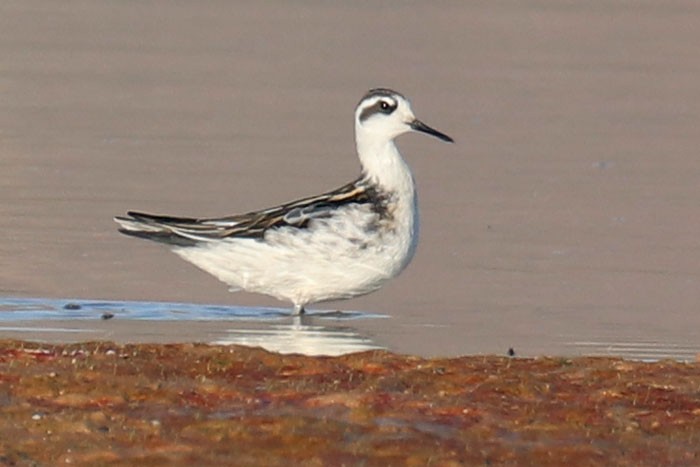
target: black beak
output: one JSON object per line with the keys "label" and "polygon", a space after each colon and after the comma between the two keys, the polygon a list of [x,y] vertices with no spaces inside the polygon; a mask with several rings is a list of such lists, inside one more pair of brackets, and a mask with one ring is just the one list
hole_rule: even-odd
{"label": "black beak", "polygon": [[428,126],[422,122],[416,119],[412,121],[409,125],[413,130],[431,135],[438,138],[443,141],[453,143],[454,141],[451,137],[432,128]]}

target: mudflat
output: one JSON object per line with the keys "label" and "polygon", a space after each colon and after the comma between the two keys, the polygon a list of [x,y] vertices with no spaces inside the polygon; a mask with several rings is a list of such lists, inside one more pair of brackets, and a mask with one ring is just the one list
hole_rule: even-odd
{"label": "mudflat", "polygon": [[321,306],[388,314],[390,319],[353,323],[361,333],[392,350],[429,355],[505,352],[511,346],[523,355],[603,352],[611,345],[699,347],[696,330],[700,327],[700,218],[698,208],[700,168],[698,23],[700,6],[691,1],[583,3],[500,1],[362,4],[285,3],[120,3],[93,1],[4,1],[0,25],[0,291],[4,296],[168,301],[275,306],[277,302],[261,296],[228,293],[225,286],[156,245],[119,236],[111,217],[131,209],[192,216],[215,216],[250,211],[333,188],[356,177],[359,167],[354,151],[352,112],[359,98],[371,87],[390,86],[411,97],[418,118],[456,138],[452,146],[409,134],[398,141],[419,185],[423,235],[415,260],[403,274],[379,292],[348,302]]}

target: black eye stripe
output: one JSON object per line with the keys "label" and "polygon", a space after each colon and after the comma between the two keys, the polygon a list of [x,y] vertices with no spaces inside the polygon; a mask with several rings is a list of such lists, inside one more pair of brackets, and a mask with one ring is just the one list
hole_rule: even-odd
{"label": "black eye stripe", "polygon": [[364,109],[361,113],[359,117],[360,121],[364,121],[374,115],[379,113],[389,115],[397,108],[397,103],[383,99],[380,99],[375,103],[371,106]]}

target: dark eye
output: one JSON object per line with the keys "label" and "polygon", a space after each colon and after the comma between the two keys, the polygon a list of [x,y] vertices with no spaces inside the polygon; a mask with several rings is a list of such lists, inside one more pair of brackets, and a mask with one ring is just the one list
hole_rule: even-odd
{"label": "dark eye", "polygon": [[380,104],[380,108],[385,111],[390,109],[390,104],[385,101],[381,101]]}

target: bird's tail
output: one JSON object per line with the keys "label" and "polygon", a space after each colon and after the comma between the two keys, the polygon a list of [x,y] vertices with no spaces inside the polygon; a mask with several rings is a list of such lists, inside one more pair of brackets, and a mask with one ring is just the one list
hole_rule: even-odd
{"label": "bird's tail", "polygon": [[130,211],[126,216],[118,216],[113,219],[120,225],[119,232],[123,234],[135,237],[142,238],[175,246],[192,246],[198,243],[196,239],[188,237],[179,232],[177,226],[197,223],[196,219],[156,215]]}

